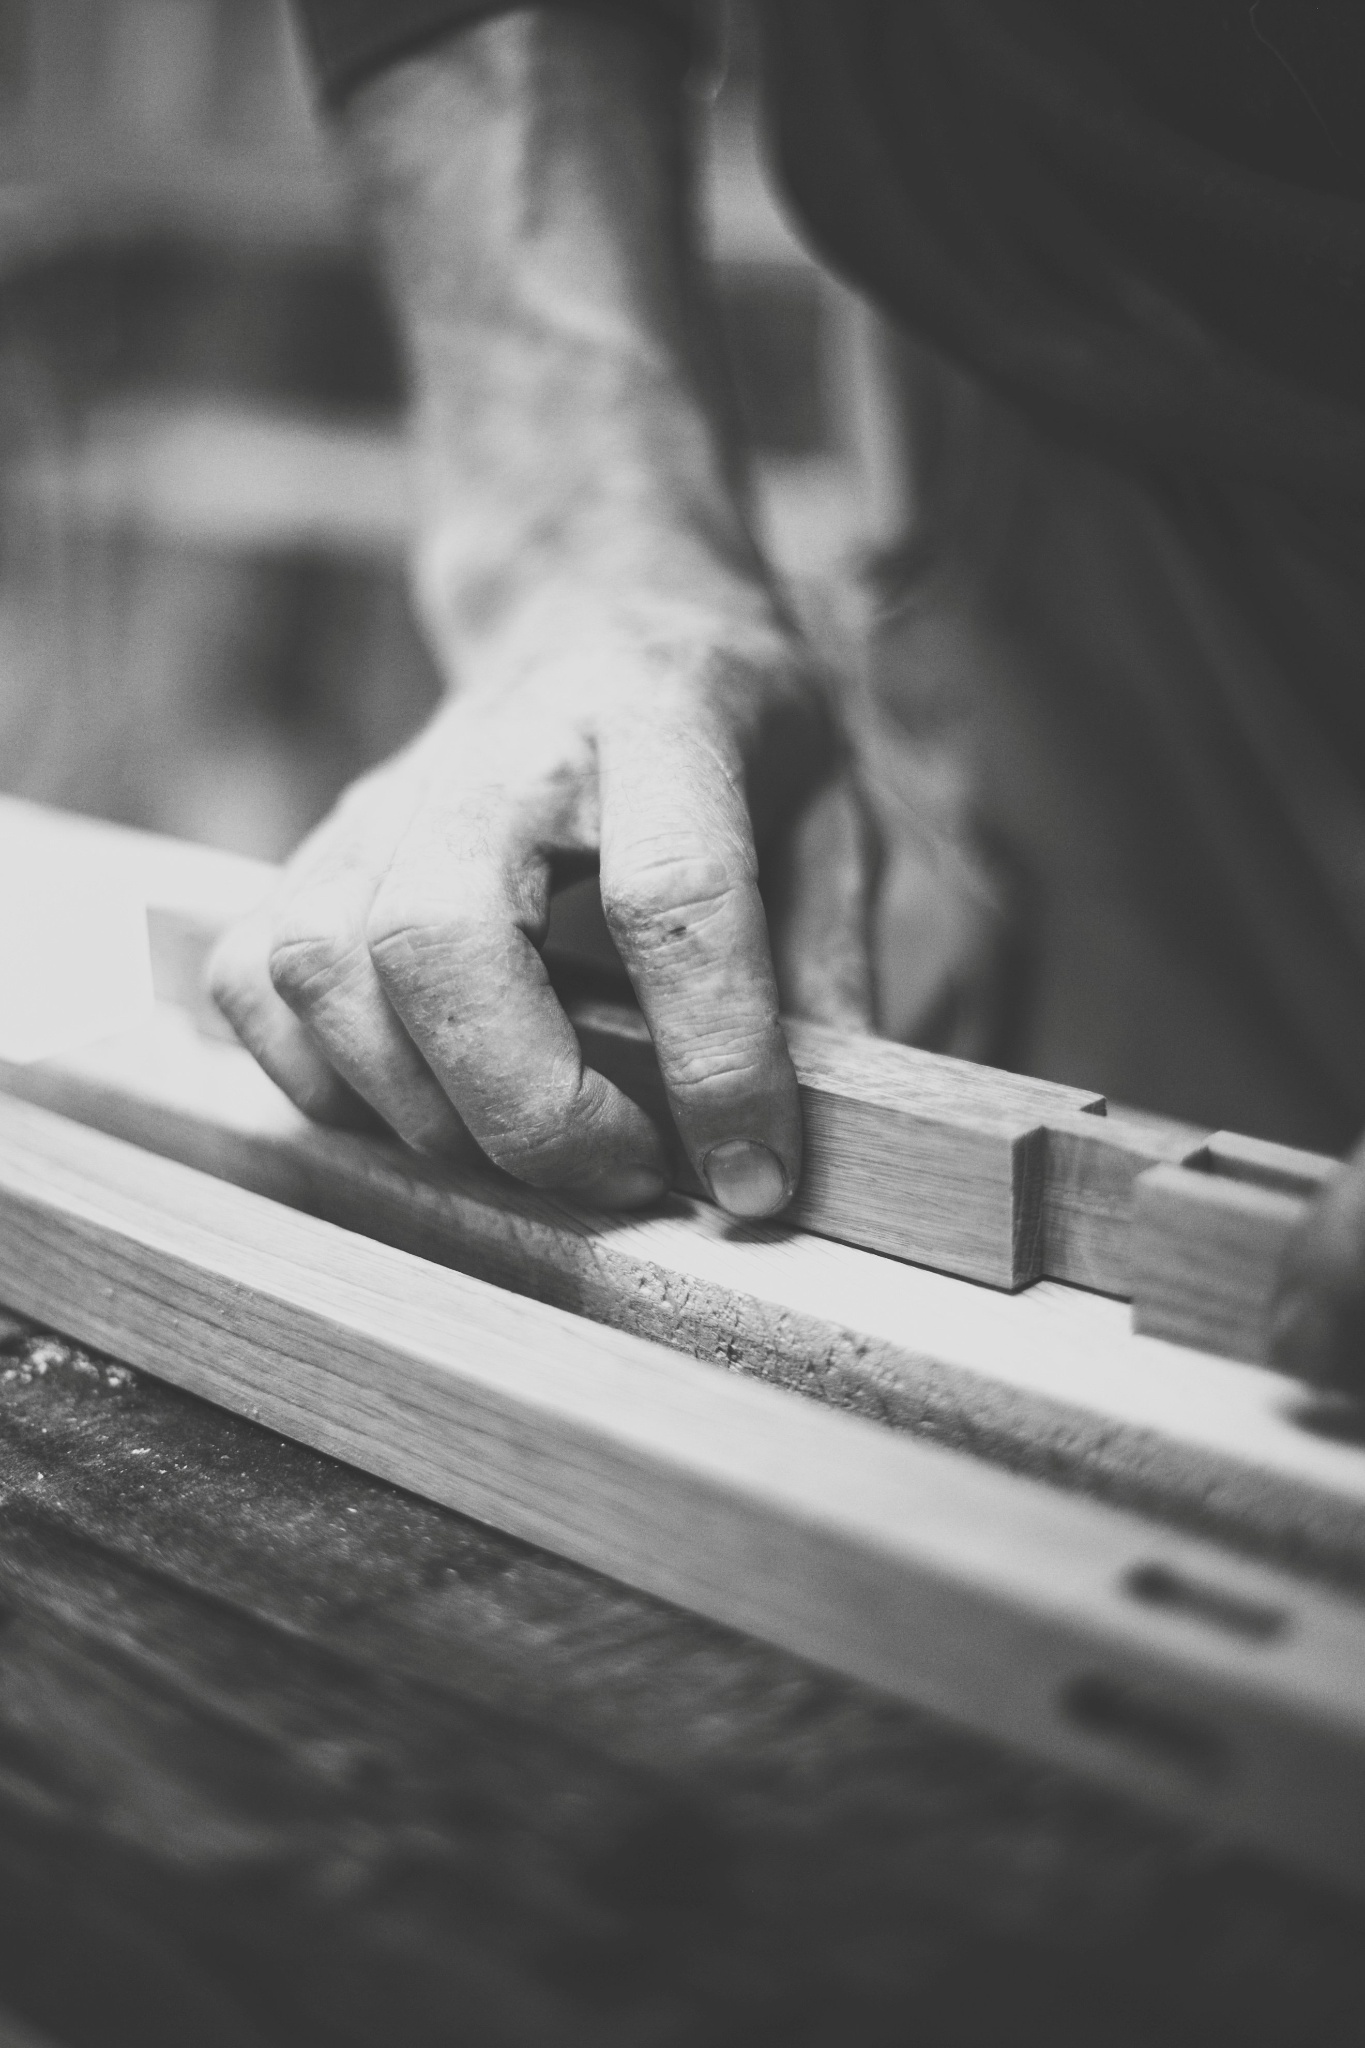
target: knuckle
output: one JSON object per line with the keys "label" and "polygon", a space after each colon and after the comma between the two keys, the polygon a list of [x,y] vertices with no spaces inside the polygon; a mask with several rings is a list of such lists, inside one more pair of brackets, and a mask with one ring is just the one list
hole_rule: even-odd
{"label": "knuckle", "polygon": [[371,957],[378,966],[385,957],[399,952],[414,942],[420,945],[428,938],[432,927],[421,906],[406,893],[390,885],[377,891],[365,922],[364,940]]}
{"label": "knuckle", "polygon": [[480,949],[499,926],[511,923],[504,904],[501,919],[496,895],[478,873],[446,873],[438,899],[429,888],[400,877],[382,887],[374,898],[364,928],[364,943],[381,977],[423,971],[428,963],[438,957],[446,966]]}
{"label": "knuckle", "polygon": [[661,953],[694,941],[729,910],[738,895],[742,880],[718,853],[692,850],[662,851],[632,864],[627,870],[603,878],[603,910],[614,936],[640,950]]}
{"label": "knuckle", "polygon": [[459,912],[446,905],[438,909],[403,891],[382,891],[375,901],[366,922],[364,938],[370,956],[381,976],[425,960],[437,952],[446,952],[461,944],[462,922]]}
{"label": "knuckle", "polygon": [[752,1102],[773,1092],[779,1082],[769,1033],[751,1032],[739,1037],[714,1031],[699,1030],[670,1045],[666,1065],[669,1090],[684,1105],[715,1099]]}
{"label": "knuckle", "polygon": [[319,920],[302,924],[292,923],[277,931],[270,944],[267,963],[270,981],[278,994],[292,1006],[306,1007],[328,993],[343,979],[356,953],[354,933],[339,920]]}

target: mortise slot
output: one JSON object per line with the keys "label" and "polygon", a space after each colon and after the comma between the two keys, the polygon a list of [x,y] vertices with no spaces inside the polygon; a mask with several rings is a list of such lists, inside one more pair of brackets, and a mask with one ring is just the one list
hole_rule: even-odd
{"label": "mortise slot", "polygon": [[1144,1604],[1183,1614],[1189,1618],[1205,1621],[1223,1630],[1258,1641],[1266,1641],[1285,1633],[1291,1623],[1288,1612],[1187,1576],[1164,1564],[1151,1563],[1131,1568],[1123,1578],[1124,1591]]}
{"label": "mortise slot", "polygon": [[1212,1177],[1299,1198],[1312,1198],[1322,1189],[1325,1174],[1335,1162],[1267,1144],[1261,1146],[1252,1141],[1235,1141],[1218,1136],[1183,1161],[1186,1168]]}
{"label": "mortise slot", "polygon": [[1090,1735],[1104,1737],[1142,1753],[1145,1757],[1207,1783],[1225,1780],[1231,1768],[1231,1752],[1223,1736],[1209,1724],[1122,1681],[1099,1674],[1088,1674],[1068,1682],[1059,1695],[1059,1706],[1069,1720]]}

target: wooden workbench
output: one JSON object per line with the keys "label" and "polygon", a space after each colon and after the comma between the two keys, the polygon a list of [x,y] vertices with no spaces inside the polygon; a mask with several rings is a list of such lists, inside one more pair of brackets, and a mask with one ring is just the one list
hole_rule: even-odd
{"label": "wooden workbench", "polygon": [[673,2044],[1052,2043],[1347,2043],[1365,2011],[1365,1913],[1171,1827],[843,1681],[376,1482],[170,1388],[11,1325],[0,1358],[0,1607],[0,1977],[9,2014],[62,2047],[361,2044],[673,2048]]}

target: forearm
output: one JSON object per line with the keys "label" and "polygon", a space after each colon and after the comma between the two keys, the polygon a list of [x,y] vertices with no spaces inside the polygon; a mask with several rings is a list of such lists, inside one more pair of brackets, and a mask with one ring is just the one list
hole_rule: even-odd
{"label": "forearm", "polygon": [[679,623],[714,606],[771,617],[767,578],[740,508],[739,461],[707,294],[689,242],[684,124],[676,74],[645,31],[589,12],[531,10],[462,32],[362,89],[345,116],[405,331],[415,389],[424,497],[416,584],[425,619],[449,665],[464,668],[553,591],[556,604],[629,606],[631,591],[677,609]]}

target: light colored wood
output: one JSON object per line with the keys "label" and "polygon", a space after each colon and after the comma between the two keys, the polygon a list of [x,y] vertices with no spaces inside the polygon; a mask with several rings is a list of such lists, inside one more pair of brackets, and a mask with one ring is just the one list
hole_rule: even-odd
{"label": "light colored wood", "polygon": [[[188,927],[210,935],[256,906],[277,880],[278,871],[270,864],[229,852],[62,811],[12,797],[0,796],[0,812],[9,830],[28,837],[33,862],[41,863],[55,846],[81,846],[106,875],[116,875],[144,908],[153,904],[180,915]],[[97,1004],[98,991],[91,990],[92,1004]]]}
{"label": "light colored wood", "polygon": [[1044,1122],[1048,1117],[1104,1110],[1100,1097],[870,1038],[860,1039],[788,1019],[784,1025],[801,1089],[807,1147],[803,1178],[790,1218],[802,1228],[998,1286],[1017,1288],[1040,1278],[1043,1267]]}
{"label": "light colored wood", "polygon": [[1341,1169],[1339,1163],[1318,1155],[1219,1131],[1184,1166],[1155,1168],[1138,1179],[1132,1240],[1134,1271],[1133,1316],[1137,1330],[1253,1364],[1268,1361],[1272,1304],[1284,1249],[1311,1199]]}
{"label": "light colored wood", "polygon": [[1267,1361],[1270,1306],[1283,1247],[1306,1207],[1301,1197],[1185,1167],[1157,1167],[1142,1176],[1137,1185],[1133,1237],[1133,1317],[1136,1330],[1234,1359],[1260,1364]]}
{"label": "light colored wood", "polygon": [[1318,1408],[1302,1387],[1276,1375],[1133,1334],[1121,1303],[1048,1281],[1012,1296],[776,1225],[741,1229],[707,1204],[679,1198],[647,1217],[603,1218],[517,1184],[475,1161],[441,1168],[387,1141],[325,1130],[302,1119],[240,1048],[203,1040],[182,1013],[164,1009],[149,1028],[59,1061],[0,1074],[4,1086],[107,1131],[382,1241],[880,1421],[1169,1517],[1185,1525],[1365,1585],[1365,1448],[1320,1432]]}
{"label": "light colored wood", "polygon": [[1050,1277],[1128,1299],[1132,1292],[1132,1230],[1135,1186],[1138,1176],[1157,1163],[1180,1163],[1196,1152],[1209,1134],[1150,1118],[1139,1120],[1112,1113],[1102,1118],[1087,1114],[1052,1117],[1047,1122],[1043,1209],[1043,1272]]}
{"label": "light colored wood", "polygon": [[146,917],[154,994],[159,1002],[183,1010],[201,1035],[231,1044],[238,1042],[235,1033],[208,993],[204,980],[208,956],[222,927],[175,905],[152,903],[147,906]]}
{"label": "light colored wood", "polygon": [[0,1296],[86,1342],[400,1485],[1023,1748],[1195,1818],[1203,1826],[1347,1885],[1365,1887],[1365,1617],[1358,1606],[1099,1505],[849,1418],[378,1245],[16,1101],[0,1102]]}
{"label": "light colored wood", "polygon": [[1341,1162],[1329,1157],[1230,1132],[1220,1131],[1212,1133],[1195,1157],[1205,1170],[1221,1179],[1238,1181],[1310,1199],[1341,1171]]}

